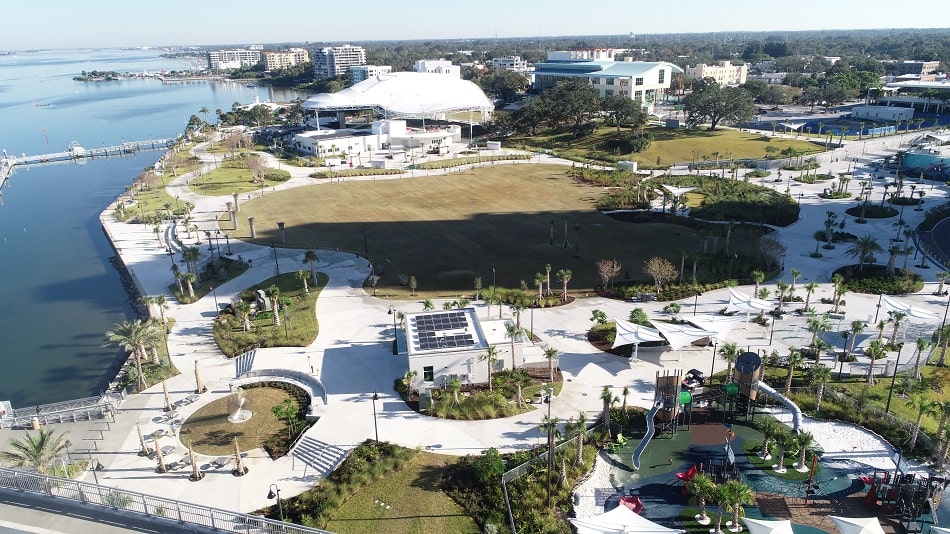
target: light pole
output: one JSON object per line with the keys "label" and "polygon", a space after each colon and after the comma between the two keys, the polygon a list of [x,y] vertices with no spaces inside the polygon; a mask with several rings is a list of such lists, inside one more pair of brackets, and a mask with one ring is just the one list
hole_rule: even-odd
{"label": "light pole", "polygon": [[96,485],[98,486],[99,484],[97,473],[102,467],[101,463],[96,459],[91,458],[91,452],[87,450],[87,454],[89,455],[89,464],[93,474]]}
{"label": "light pole", "polygon": [[898,351],[897,357],[895,361],[894,368],[892,375],[892,379],[891,386],[889,391],[885,409],[885,413],[888,413],[894,387],[895,386],[900,356],[900,351]]}
{"label": "light pole", "polygon": [[702,294],[701,292],[697,292],[694,297],[694,311],[693,316],[695,317],[697,314],[698,300],[698,296],[701,296]]}
{"label": "light pole", "polygon": [[166,250],[170,258],[171,263],[174,267],[175,264],[174,259],[174,253],[170,247],[166,247]]}
{"label": "light pole", "polygon": [[225,233],[226,242],[227,250],[227,255],[231,255],[232,254],[232,250],[229,243],[229,238],[228,234]]}
{"label": "light pole", "polygon": [[180,210],[180,196],[178,195],[176,195],[176,211]]}
{"label": "light pole", "polygon": [[374,428],[375,439],[377,443],[379,442],[378,429],[377,419],[376,402],[379,398],[378,394],[375,390],[372,397],[373,410]]}
{"label": "light pole", "polygon": [[548,466],[547,479],[547,506],[551,507],[551,475],[553,468],[554,453],[553,448],[553,426],[551,418],[551,406],[553,398],[553,388],[547,388],[548,394],[548,413],[547,417],[548,433],[548,439],[547,462]]}
{"label": "light pole", "polygon": [[397,325],[396,320],[398,315],[394,306],[390,304],[388,314],[392,316],[393,322],[394,332],[393,349],[392,351],[394,355],[398,354],[398,348]]}
{"label": "light pole", "polygon": [[496,272],[494,264],[492,264],[491,271],[492,269],[493,279],[492,286],[495,287],[496,287]]}
{"label": "light pole", "polygon": [[714,341],[714,348],[712,356],[712,362],[711,369],[709,377],[710,381],[711,381],[713,374],[714,376],[715,363],[715,359],[717,351],[718,341]]}
{"label": "light pole", "polygon": [[267,499],[276,499],[278,506],[280,520],[283,522],[284,521],[284,517],[282,508],[282,504],[280,496],[279,487],[275,484],[271,484],[267,495]]}
{"label": "light pole", "polygon": [[276,244],[272,243],[271,247],[273,251],[274,258],[276,270],[277,272],[277,276],[280,276],[280,273],[278,259],[276,247]]}
{"label": "light pole", "polygon": [[216,294],[214,286],[210,286],[210,287],[213,297],[215,305],[215,309],[216,315],[219,313],[219,309],[218,302],[216,298]]}
{"label": "light pole", "polygon": [[66,459],[71,461],[70,453],[69,452],[69,447],[73,445],[72,444],[70,440],[66,440],[64,444],[65,451],[66,455]]}

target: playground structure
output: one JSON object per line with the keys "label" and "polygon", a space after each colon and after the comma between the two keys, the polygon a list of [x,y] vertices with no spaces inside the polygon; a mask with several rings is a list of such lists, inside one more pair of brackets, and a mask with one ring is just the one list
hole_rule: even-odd
{"label": "playground structure", "polygon": [[936,524],[936,510],[943,491],[950,481],[943,477],[935,476],[927,477],[923,476],[917,477],[913,474],[903,474],[902,462],[898,461],[898,465],[893,474],[889,471],[875,470],[873,475],[864,475],[859,478],[867,486],[867,492],[864,498],[865,503],[881,507],[881,515],[893,515],[898,518],[907,533],[914,533],[925,531],[924,527]]}
{"label": "playground structure", "polygon": [[801,426],[802,420],[802,413],[799,407],[792,401],[762,381],[764,373],[764,368],[761,357],[757,353],[751,352],[744,352],[737,358],[735,366],[735,382],[738,387],[737,412],[744,412],[747,416],[753,414],[756,399],[759,392],[771,397],[788,408],[792,413],[792,431],[797,433]]}
{"label": "playground structure", "polygon": [[673,435],[677,432],[678,422],[678,417],[681,411],[681,403],[687,404],[691,403],[691,396],[689,391],[681,392],[682,375],[680,370],[664,370],[662,375],[657,370],[653,408],[646,415],[647,430],[642,440],[632,454],[631,461],[634,469],[638,470],[640,466],[640,457],[647,446],[659,430],[661,436],[665,433]]}

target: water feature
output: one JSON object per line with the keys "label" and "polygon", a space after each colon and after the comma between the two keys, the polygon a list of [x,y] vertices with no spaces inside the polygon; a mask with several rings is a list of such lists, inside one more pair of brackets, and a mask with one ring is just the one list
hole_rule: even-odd
{"label": "water feature", "polygon": [[[0,305],[5,313],[0,329],[3,350],[0,354],[0,400],[11,400],[15,408],[98,394],[112,376],[123,354],[115,349],[103,347],[103,334],[115,324],[132,317],[133,311],[119,274],[109,263],[114,254],[99,225],[98,215],[144,168],[153,164],[162,154],[156,151],[121,157],[16,169],[0,194]],[[87,148],[117,145],[127,141],[178,136],[191,114],[214,122],[216,109],[230,109],[233,103],[295,98],[293,93],[276,93],[266,87],[249,88],[240,83],[197,82],[164,84],[158,79],[133,79],[105,82],[73,81],[82,71],[101,70],[138,73],[188,69],[194,64],[180,59],[161,58],[156,50],[82,50],[74,51],[40,51],[0,56],[0,147],[12,155],[60,152],[74,141]],[[211,111],[206,117],[198,112],[203,107]]]}

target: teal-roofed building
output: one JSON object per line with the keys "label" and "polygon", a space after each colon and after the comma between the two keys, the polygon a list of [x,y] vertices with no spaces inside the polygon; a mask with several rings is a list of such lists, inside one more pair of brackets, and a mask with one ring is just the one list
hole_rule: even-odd
{"label": "teal-roofed building", "polygon": [[575,78],[586,79],[602,98],[617,95],[640,101],[647,110],[652,110],[653,105],[665,97],[670,88],[672,75],[676,73],[683,73],[683,69],[674,64],[665,62],[613,61],[614,49],[586,49],[584,50],[558,51],[548,52],[547,61],[536,63],[534,88],[539,93],[551,88],[560,81]]}

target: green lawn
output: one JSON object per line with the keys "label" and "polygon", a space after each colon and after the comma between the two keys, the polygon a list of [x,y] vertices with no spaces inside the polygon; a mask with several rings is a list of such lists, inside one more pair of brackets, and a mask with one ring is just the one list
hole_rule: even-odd
{"label": "green lawn", "polygon": [[517,137],[510,140],[509,146],[552,149],[558,154],[574,159],[584,159],[592,156],[591,151],[598,151],[610,161],[625,160],[637,161],[642,168],[667,167],[675,163],[715,163],[717,151],[720,159],[766,158],[765,146],[774,145],[780,152],[789,146],[807,155],[822,152],[823,148],[819,145],[804,140],[773,138],[757,133],[726,129],[711,131],[704,129],[668,129],[660,127],[650,127],[645,130],[654,136],[654,141],[648,149],[640,153],[622,154],[606,154],[601,146],[605,139],[616,133],[616,128],[603,126],[597,129],[592,135],[579,139],[574,139],[571,134],[544,134],[532,137]]}
{"label": "green lawn", "polygon": [[245,389],[246,399],[244,407],[252,412],[251,418],[242,423],[236,424],[228,421],[230,395],[212,402],[200,408],[184,422],[180,431],[180,440],[186,446],[192,446],[196,453],[213,456],[233,456],[235,439],[242,451],[259,448],[272,436],[279,432],[286,432],[287,425],[276,417],[271,411],[273,407],[292,397],[283,389],[260,387]]}
{"label": "green lawn", "polygon": [[444,467],[455,458],[427,453],[418,453],[412,461],[401,470],[376,480],[363,487],[347,500],[333,515],[326,527],[330,531],[342,534],[390,532],[413,533],[443,532],[448,533],[478,533],[479,529],[470,516],[441,490]]}
{"label": "green lawn", "polygon": [[226,196],[235,193],[247,193],[272,187],[283,182],[264,179],[263,185],[253,182],[251,174],[246,166],[240,166],[237,162],[229,159],[207,172],[190,180],[189,185],[190,190],[197,194],[209,196]]}
{"label": "green lawn", "polygon": [[[368,180],[318,185],[279,192],[242,203],[242,217],[256,217],[257,238],[252,240],[246,224],[235,231],[223,228],[230,236],[266,245],[279,241],[276,222],[285,222],[288,246],[304,249],[339,249],[369,256],[382,272],[378,294],[382,297],[411,298],[409,289],[399,285],[398,273],[415,276],[419,282],[415,298],[457,297],[472,294],[474,276],[481,276],[483,286],[519,287],[522,280],[532,289],[536,273],[544,273],[546,263],[552,265],[552,286],[559,286],[556,274],[561,269],[572,270],[569,294],[583,294],[601,283],[594,264],[602,258],[615,258],[623,265],[619,280],[649,280],[643,272],[643,263],[652,256],[663,255],[679,267],[681,253],[702,250],[701,238],[694,229],[666,223],[626,223],[598,212],[595,205],[608,188],[578,183],[567,177],[564,166],[529,164],[505,164],[485,167],[447,175],[394,180]],[[757,239],[733,240],[733,246],[753,256],[758,255]],[[569,247],[563,247],[565,223]]]}

